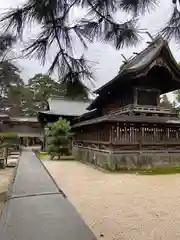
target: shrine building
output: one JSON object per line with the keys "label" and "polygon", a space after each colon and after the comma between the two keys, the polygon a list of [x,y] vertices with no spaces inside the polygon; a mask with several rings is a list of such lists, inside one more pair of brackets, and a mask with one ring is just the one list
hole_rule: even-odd
{"label": "shrine building", "polygon": [[73,152],[77,159],[94,164],[107,169],[113,170],[137,168],[179,167],[180,167],[180,119],[177,113],[160,106],[160,95],[180,89],[180,68],[172,55],[167,42],[163,39],[159,37],[149,44],[147,48],[123,64],[117,76],[94,92],[98,95],[90,104],[87,108],[89,111],[77,118],[72,127],[75,134],[73,145]]}

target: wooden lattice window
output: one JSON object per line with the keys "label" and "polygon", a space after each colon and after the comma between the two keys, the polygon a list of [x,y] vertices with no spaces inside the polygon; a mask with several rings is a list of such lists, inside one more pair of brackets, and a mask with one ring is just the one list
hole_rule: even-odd
{"label": "wooden lattice window", "polygon": [[157,92],[153,91],[139,90],[138,89],[137,100],[138,105],[149,105],[156,106],[157,104]]}

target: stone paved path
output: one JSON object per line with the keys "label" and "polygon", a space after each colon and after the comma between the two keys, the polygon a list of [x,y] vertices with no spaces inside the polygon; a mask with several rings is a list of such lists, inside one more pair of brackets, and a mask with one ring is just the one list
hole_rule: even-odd
{"label": "stone paved path", "polygon": [[98,239],[111,240],[180,240],[180,174],[174,175],[145,176],[114,173],[113,174],[101,172],[78,162],[62,162],[48,161],[44,163],[53,176],[89,226],[96,235]]}
{"label": "stone paved path", "polygon": [[6,203],[0,221],[0,239],[3,240],[68,240],[95,240],[96,238],[78,214],[72,204],[64,196],[50,176],[42,164],[31,151],[27,152],[24,151],[21,156],[20,160],[14,180],[11,190],[9,192],[9,199]]}

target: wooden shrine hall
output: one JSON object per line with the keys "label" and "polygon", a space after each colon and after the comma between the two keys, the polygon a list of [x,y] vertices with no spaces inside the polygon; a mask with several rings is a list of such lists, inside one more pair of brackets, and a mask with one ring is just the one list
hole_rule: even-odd
{"label": "wooden shrine hall", "polygon": [[169,92],[180,89],[180,69],[171,52],[166,41],[161,38],[156,38],[147,48],[133,58],[123,64],[117,76],[106,84],[95,91],[97,95],[96,99],[92,101],[88,107],[89,112],[87,112],[78,118],[73,126],[73,130],[75,133],[73,152],[77,158],[100,166],[112,170],[135,168],[163,167],[176,166],[180,167],[180,120],[176,112],[171,112],[171,110],[160,107],[160,95]]}
{"label": "wooden shrine hall", "polygon": [[42,145],[44,140],[44,130],[43,128],[36,117],[21,117],[23,116],[17,117],[11,117],[10,115],[2,113],[0,113],[0,133],[16,133],[18,136],[20,140],[20,145],[28,146],[37,145]]}

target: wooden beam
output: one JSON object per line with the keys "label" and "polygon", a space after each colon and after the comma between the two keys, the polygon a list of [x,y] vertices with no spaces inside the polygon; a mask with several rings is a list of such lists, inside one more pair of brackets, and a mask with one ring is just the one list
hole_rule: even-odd
{"label": "wooden beam", "polygon": [[121,55],[123,58],[126,64],[128,61],[128,60],[122,53]]}
{"label": "wooden beam", "polygon": [[147,34],[152,41],[154,41],[154,39],[151,34],[147,31],[145,33]]}

